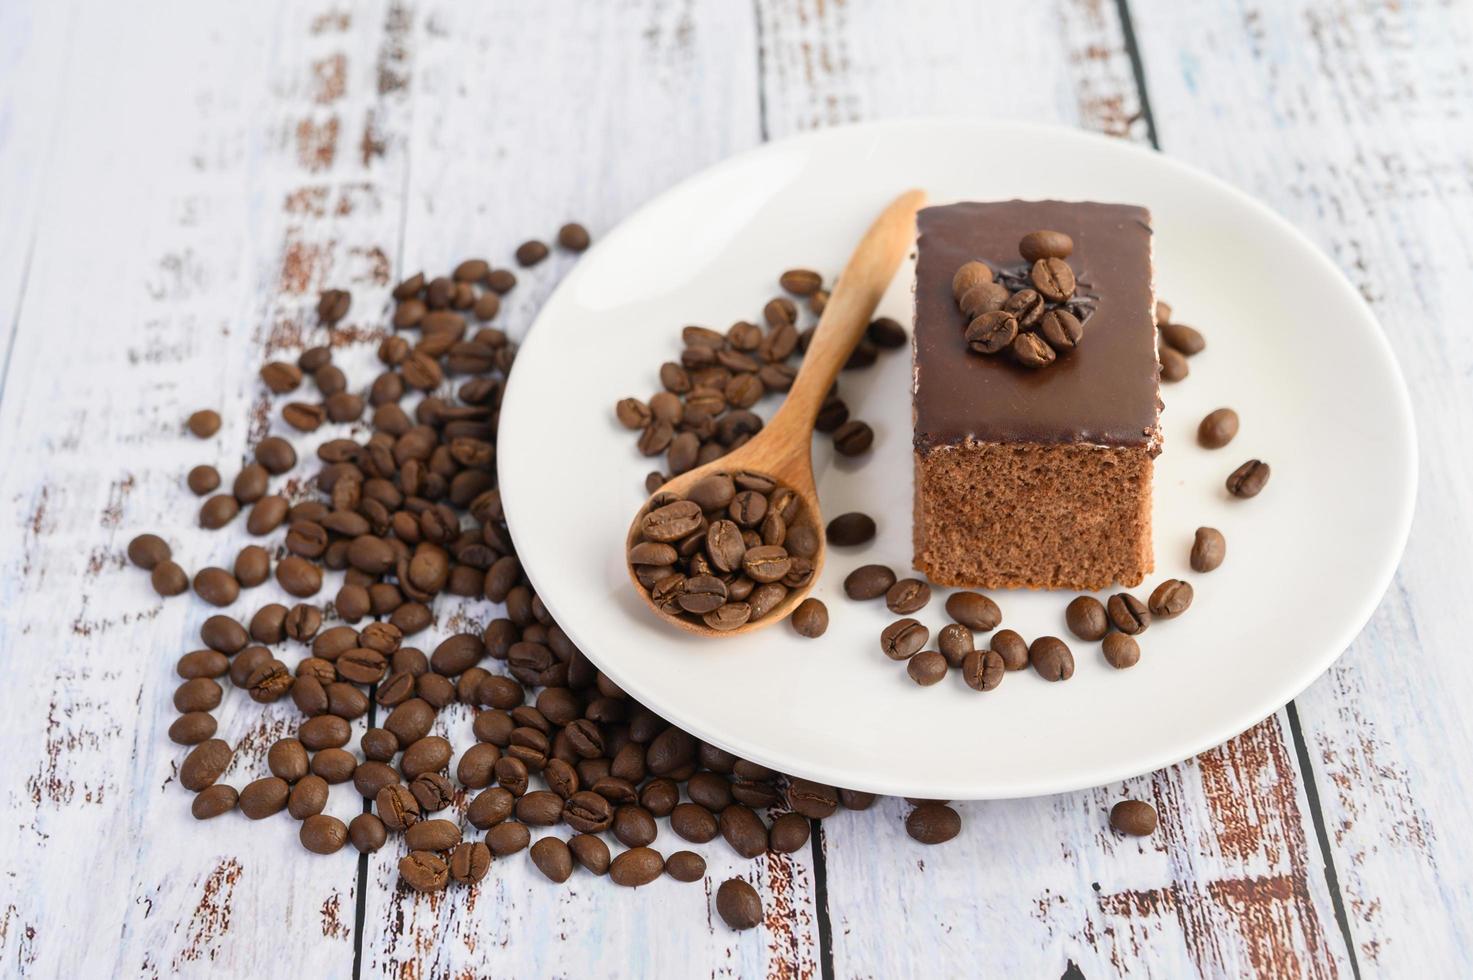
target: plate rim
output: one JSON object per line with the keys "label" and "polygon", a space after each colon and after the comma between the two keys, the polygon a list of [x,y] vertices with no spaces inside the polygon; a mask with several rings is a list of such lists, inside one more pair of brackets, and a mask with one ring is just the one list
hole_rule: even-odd
{"label": "plate rim", "polygon": [[[1402,438],[1398,471],[1405,473],[1403,495],[1394,514],[1394,560],[1388,560],[1340,630],[1322,644],[1326,653],[1311,659],[1274,689],[1293,691],[1281,701],[1279,692],[1261,698],[1223,723],[1145,759],[1137,758],[1091,773],[1087,778],[1049,777],[1013,780],[981,795],[962,784],[922,786],[884,779],[845,780],[845,788],[887,795],[965,800],[1028,798],[1089,789],[1172,766],[1217,747],[1260,723],[1300,696],[1344,654],[1379,608],[1403,560],[1414,518],[1420,481],[1420,450],[1415,413],[1406,378],[1384,326],[1354,284],[1309,235],[1263,201],[1218,176],[1147,146],[1073,127],[1018,120],[991,120],[941,114],[897,119],[882,119],[822,128],[766,142],[724,158],[667,187],[629,213],[593,245],[550,294],[521,338],[519,354],[539,343],[539,327],[573,291],[598,252],[615,249],[629,229],[671,197],[788,148],[864,134],[877,135],[905,130],[964,129],[987,135],[1027,133],[1036,138],[1073,140],[1176,171],[1187,179],[1207,182],[1236,205],[1266,220],[1309,255],[1352,300],[1369,322],[1376,351],[1390,370]],[[789,775],[828,782],[831,777],[736,738],[710,736],[693,718],[699,713],[695,706],[659,704],[629,683],[619,668],[606,665],[557,614],[555,601],[539,592],[550,614],[584,655],[630,695],[667,721],[722,749]],[[513,516],[522,483],[519,477],[507,482],[503,433],[518,431],[505,425],[531,386],[515,370],[508,375],[500,413],[497,460],[498,484],[506,513]],[[534,564],[518,543],[514,517],[507,516],[508,529],[529,580],[534,578]],[[517,450],[517,436],[512,437],[513,457]]]}

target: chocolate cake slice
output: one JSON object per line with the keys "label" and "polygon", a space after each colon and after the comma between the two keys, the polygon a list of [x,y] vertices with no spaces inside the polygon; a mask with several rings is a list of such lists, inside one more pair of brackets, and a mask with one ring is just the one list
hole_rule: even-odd
{"label": "chocolate cake slice", "polygon": [[[1151,517],[1153,460],[1161,449],[1160,408],[1149,212],[1137,206],[1083,202],[1011,201],[931,207],[920,211],[915,297],[913,402],[915,471],[914,502],[914,565],[933,582],[950,586],[1095,590],[1117,583],[1136,586],[1153,567]],[[1083,336],[1044,367],[1028,367],[1010,355],[980,356],[966,341],[969,319],[953,294],[953,276],[969,260],[984,261],[1011,293],[1028,287],[1029,266],[1018,250],[1022,237],[1038,230],[1062,231],[1073,240],[1067,261],[1075,276]]]}

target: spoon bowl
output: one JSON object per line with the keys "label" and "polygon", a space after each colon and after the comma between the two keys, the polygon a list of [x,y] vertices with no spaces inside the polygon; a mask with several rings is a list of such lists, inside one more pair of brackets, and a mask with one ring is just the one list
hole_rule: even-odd
{"label": "spoon bowl", "polygon": [[697,635],[717,637],[740,635],[785,619],[809,594],[823,569],[827,543],[811,460],[812,435],[819,408],[838,373],[856,346],[914,237],[916,211],[925,203],[925,193],[917,189],[902,193],[884,209],[864,235],[835,284],[798,373],[781,407],[767,425],[745,444],[718,459],[673,477],[659,488],[637,512],[626,536],[626,553],[639,541],[642,522],[655,499],[669,493],[683,498],[694,484],[712,474],[750,472],[762,475],[796,493],[803,520],[813,524],[818,544],[812,559],[813,572],[805,586],[790,589],[785,598],[763,616],[730,630],[719,630],[660,608],[640,581],[632,564],[625,562],[631,581],[648,607],[663,620]]}

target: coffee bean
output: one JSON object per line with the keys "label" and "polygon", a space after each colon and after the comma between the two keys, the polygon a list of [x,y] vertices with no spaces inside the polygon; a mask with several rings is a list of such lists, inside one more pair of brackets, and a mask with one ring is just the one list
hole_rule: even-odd
{"label": "coffee bean", "polygon": [[187,574],[178,564],[170,560],[163,560],[153,566],[151,574],[151,585],[160,596],[167,597],[181,594],[189,588],[189,580]]}
{"label": "coffee bean", "polygon": [[1067,680],[1072,677],[1074,670],[1074,662],[1072,653],[1064,642],[1057,637],[1043,636],[1034,640],[1029,647],[1029,658],[1036,671],[1045,679],[1051,681]]}
{"label": "coffee bean", "polygon": [[[1020,331],[1029,330],[1037,326],[1046,308],[1046,301],[1035,289],[1025,288],[1009,295],[1001,308],[1010,313],[1017,319]],[[1043,345],[1050,355],[1052,350]]]}
{"label": "coffee bean", "polygon": [[160,564],[170,561],[172,553],[168,544],[157,535],[146,533],[134,537],[127,546],[128,559],[136,566],[146,570],[153,570]]}
{"label": "coffee bean", "polygon": [[692,882],[701,880],[705,876],[706,864],[704,858],[694,852],[687,850],[682,850],[672,854],[665,860],[665,872],[669,877],[682,882]]}
{"label": "coffee bean", "polygon": [[1162,582],[1151,594],[1148,601],[1148,607],[1153,617],[1164,619],[1174,618],[1187,610],[1193,599],[1193,589],[1190,583],[1177,579],[1169,579]]}
{"label": "coffee bean", "polygon": [[534,826],[552,826],[558,822],[563,812],[564,800],[556,794],[547,790],[536,790],[523,795],[515,802],[515,817],[524,823]]}
{"label": "coffee bean", "polygon": [[892,612],[899,614],[906,614],[918,611],[927,605],[931,596],[930,586],[918,579],[909,578],[897,581],[887,589],[885,596],[887,608]]}
{"label": "coffee bean", "polygon": [[234,809],[238,801],[238,793],[234,788],[223,784],[215,784],[204,789],[196,795],[191,805],[191,814],[197,820],[204,820],[219,816]]}
{"label": "coffee bean", "polygon": [[182,713],[209,712],[219,705],[224,691],[217,682],[209,677],[197,677],[185,681],[175,691],[173,698],[174,707]]}
{"label": "coffee bean", "polygon": [[1160,325],[1160,337],[1171,348],[1185,356],[1192,356],[1205,349],[1205,340],[1200,332],[1189,326],[1182,324],[1167,323]]}
{"label": "coffee bean", "polygon": [[296,555],[288,555],[278,562],[275,573],[278,584],[289,594],[299,597],[307,597],[315,594],[320,590],[322,582],[322,571],[320,567]]}
{"label": "coffee bean", "polygon": [[822,284],[822,278],[818,273],[808,269],[797,268],[784,271],[779,278],[779,283],[782,288],[793,294],[801,296],[809,296],[820,288]]}
{"label": "coffee bean", "polygon": [[489,871],[492,860],[492,853],[485,843],[465,841],[455,846],[451,852],[448,863],[450,879],[461,885],[473,885],[483,880]]}
{"label": "coffee bean", "polygon": [[961,624],[951,623],[943,627],[938,635],[938,650],[946,660],[949,666],[954,668],[961,667],[964,659],[974,648],[974,637],[970,630]]}
{"label": "coffee bean", "polygon": [[515,798],[506,789],[499,787],[492,787],[478,794],[471,802],[466,811],[466,821],[481,830],[485,830],[506,820],[514,810]]}
{"label": "coffee bean", "polygon": [[349,839],[349,830],[342,820],[334,816],[318,813],[306,817],[303,821],[298,838],[305,849],[318,854],[331,854],[340,850]]}
{"label": "coffee bean", "polygon": [[694,843],[704,843],[714,839],[718,832],[718,819],[707,807],[695,802],[676,804],[670,814],[671,828],[681,838]]}
{"label": "coffee bean", "polygon": [[861,455],[869,450],[873,443],[874,433],[869,425],[861,421],[851,419],[838,427],[833,434],[834,447],[840,455],[852,457]]}
{"label": "coffee bean", "polygon": [[721,631],[727,631],[739,628],[751,619],[751,608],[746,602],[730,602],[702,616],[702,621],[711,629]]}
{"label": "coffee bean", "polygon": [[1010,347],[1018,336],[1018,322],[1013,314],[999,309],[995,309],[981,313],[969,322],[965,332],[965,339],[969,350],[977,354],[988,355],[997,353]]}
{"label": "coffee bean", "polygon": [[977,260],[973,260],[965,263],[959,267],[954,275],[952,283],[953,297],[959,301],[963,295],[975,286],[992,282],[994,278],[994,271],[985,263]]}
{"label": "coffee bean", "polygon": [[585,833],[599,833],[609,828],[613,822],[614,809],[607,799],[598,793],[587,790],[583,790],[574,793],[562,806],[562,819],[576,830]]}
{"label": "coffee bean", "polygon": [[215,467],[207,465],[200,465],[192,468],[187,475],[186,484],[191,491],[198,496],[203,496],[212,492],[220,486],[221,480],[219,472]]}
{"label": "coffee bean", "polygon": [[880,349],[892,350],[904,347],[909,339],[909,335],[904,327],[894,319],[887,317],[880,317],[871,322],[866,329],[866,339]]}
{"label": "coffee bean", "polygon": [[560,246],[570,251],[581,252],[587,249],[591,242],[591,235],[584,226],[578,223],[567,223],[560,228],[557,235],[557,241]]}
{"label": "coffee bean", "polygon": [[614,858],[609,869],[609,876],[614,883],[626,887],[637,887],[648,884],[658,878],[664,869],[664,861],[659,852],[647,847],[640,846],[624,851]]}
{"label": "coffee bean", "polygon": [[595,875],[602,875],[608,872],[611,862],[610,852],[603,840],[592,834],[577,834],[568,841],[568,847],[572,857],[582,866]]}
{"label": "coffee bean", "polygon": [[929,636],[929,630],[916,620],[911,618],[905,618],[894,622],[885,627],[880,636],[880,648],[891,660],[906,660],[918,653],[924,646]]}
{"label": "coffee bean", "polygon": [[1108,631],[1110,624],[1104,605],[1090,596],[1078,596],[1066,606],[1066,622],[1071,632],[1081,640],[1091,641],[1100,640]]}
{"label": "coffee bean", "polygon": [[1269,480],[1270,468],[1268,464],[1256,459],[1250,459],[1230,474],[1226,482],[1227,489],[1233,496],[1244,499],[1257,496]]}
{"label": "coffee bean", "polygon": [[924,802],[914,808],[906,819],[906,829],[911,838],[923,844],[932,845],[943,843],[954,838],[959,834],[961,827],[960,815],[956,810],[939,802]]}
{"label": "coffee bean", "polygon": [[168,731],[169,738],[178,745],[197,745],[213,737],[217,729],[217,723],[211,714],[201,712],[193,712],[182,715],[172,723]]}
{"label": "coffee bean", "polygon": [[844,789],[839,789],[839,796],[841,804],[847,809],[855,811],[861,811],[869,809],[874,803],[876,799],[875,794]]}
{"label": "coffee bean", "polygon": [[214,410],[204,409],[192,413],[187,420],[187,426],[190,432],[197,437],[203,439],[213,436],[219,429],[221,425],[221,416]]}
{"label": "coffee bean", "polygon": [[302,371],[294,364],[287,362],[269,362],[261,367],[259,375],[268,388],[275,394],[286,394],[298,387],[302,379]]}
{"label": "coffee bean", "polygon": [[1060,258],[1050,256],[1034,260],[1028,276],[1034,288],[1047,300],[1054,303],[1064,303],[1073,297],[1076,284],[1072,269],[1067,262]]}
{"label": "coffee bean", "polygon": [[817,598],[809,597],[799,604],[792,614],[791,619],[794,630],[801,636],[808,638],[816,638],[822,636],[827,629],[829,620],[827,607]]}
{"label": "coffee bean", "polygon": [[1025,367],[1034,368],[1041,368],[1053,362],[1056,356],[1054,350],[1041,338],[1035,334],[1026,333],[1017,335],[1010,346],[1016,360]]}
{"label": "coffee bean", "polygon": [[1110,816],[1110,824],[1117,832],[1133,836],[1148,836],[1155,831],[1157,824],[1157,813],[1151,805],[1143,801],[1131,800],[1123,800],[1116,803],[1112,808]]}
{"label": "coffee bean", "polygon": [[747,858],[755,858],[767,850],[768,832],[760,817],[748,806],[740,803],[736,803],[723,810],[719,818],[720,832],[728,844],[740,855]]}
{"label": "coffee bean", "polygon": [[[971,322],[975,323],[977,319],[991,313],[1003,310],[1011,295],[1006,287],[993,281],[974,285],[958,298],[958,307]],[[1014,318],[1015,330],[1018,324]]]}
{"label": "coffee bean", "polygon": [[421,814],[420,805],[407,786],[395,784],[381,788],[375,799],[375,811],[388,829],[402,831],[419,821]]}
{"label": "coffee bean", "polygon": [[401,880],[413,890],[423,893],[443,891],[447,887],[449,876],[449,868],[447,862],[437,854],[423,851],[412,851],[401,859],[398,866]]}
{"label": "coffee bean", "polygon": [[639,805],[628,804],[618,807],[615,811],[612,829],[614,836],[622,843],[629,847],[643,847],[653,842],[657,834],[657,829],[654,819],[648,811]]}
{"label": "coffee bean", "polygon": [[1078,346],[1083,336],[1083,327],[1081,321],[1066,309],[1060,308],[1046,311],[1040,321],[1039,331],[1043,338],[1055,351],[1062,352]]}
{"label": "coffee bean", "polygon": [[1171,382],[1177,382],[1187,377],[1189,373],[1189,368],[1185,357],[1172,347],[1162,345],[1159,349],[1160,376],[1162,381]]}
{"label": "coffee bean", "polygon": [[289,782],[295,783],[308,775],[309,765],[309,756],[304,745],[297,738],[283,738],[274,742],[268,750],[267,757],[268,769],[275,775]]}
{"label": "coffee bean", "polygon": [[760,583],[776,582],[784,577],[791,568],[791,560],[782,546],[760,545],[756,547],[747,549],[742,559],[742,570],[753,580]]}
{"label": "coffee bean", "polygon": [[1134,635],[1144,632],[1150,625],[1152,616],[1148,607],[1134,596],[1128,593],[1118,593],[1111,596],[1107,603],[1107,613],[1112,624],[1119,631],[1128,635]]}
{"label": "coffee bean", "polygon": [[239,584],[244,588],[255,588],[270,578],[270,555],[263,547],[252,545],[243,548],[238,554],[233,566],[233,573]]}
{"label": "coffee bean", "polygon": [[971,650],[965,656],[961,664],[963,678],[966,684],[975,690],[984,691],[992,690],[1000,684],[1006,669],[1002,656],[993,650]]}
{"label": "coffee bean", "polygon": [[462,836],[459,828],[453,821],[442,819],[421,819],[408,827],[405,832],[405,842],[409,849],[442,852],[450,850],[461,842]]}
{"label": "coffee bean", "polygon": [[1024,235],[1019,244],[1020,255],[1030,263],[1049,258],[1058,259],[1066,259],[1072,254],[1073,242],[1070,236],[1062,232],[1047,230],[1039,230]]}
{"label": "coffee bean", "polygon": [[1209,572],[1220,566],[1225,556],[1225,539],[1221,532],[1216,529],[1208,527],[1199,527],[1196,531],[1190,555],[1190,564],[1193,570],[1199,573]]}
{"label": "coffee bean", "polygon": [[1213,411],[1203,418],[1198,429],[1198,442],[1205,448],[1214,449],[1221,448],[1229,444],[1238,432],[1239,420],[1236,412],[1229,408],[1221,408]]}
{"label": "coffee bean", "polygon": [[716,905],[718,913],[727,926],[736,931],[744,931],[762,924],[764,917],[762,900],[756,890],[745,879],[733,878],[722,883],[717,890]]}
{"label": "coffee bean", "polygon": [[530,832],[524,824],[512,821],[505,821],[495,825],[487,831],[485,841],[494,856],[503,857],[525,849],[530,844]]}
{"label": "coffee bean", "polygon": [[320,776],[330,784],[336,785],[351,780],[357,767],[357,759],[352,753],[340,748],[328,748],[317,753],[313,756],[310,766],[312,773]]}
{"label": "coffee bean", "polygon": [[453,754],[450,743],[442,737],[431,735],[420,739],[405,747],[400,764],[401,771],[406,778],[412,779],[424,773],[438,772],[447,767]]}
{"label": "coffee bean", "polygon": [[291,469],[296,463],[296,453],[290,443],[279,437],[270,436],[263,439],[255,449],[255,459],[270,475],[280,475]]}
{"label": "coffee bean", "polygon": [[946,660],[938,651],[923,651],[910,658],[907,664],[907,673],[916,684],[923,686],[930,686],[939,682],[945,677],[948,667]]}
{"label": "coffee bean", "polygon": [[1002,620],[1001,612],[995,602],[988,597],[974,592],[957,592],[948,597],[945,604],[946,612],[952,619],[976,632],[988,632],[996,628]]}
{"label": "coffee bean", "polygon": [[195,591],[205,602],[218,607],[230,605],[239,596],[240,585],[231,573],[221,568],[209,567],[197,572],[192,583]]}
{"label": "coffee bean", "polygon": [[516,248],[515,256],[518,264],[524,267],[531,267],[541,262],[549,253],[549,249],[545,243],[535,240],[528,240]]}
{"label": "coffee bean", "polygon": [[691,500],[673,502],[648,512],[641,521],[641,532],[645,538],[652,541],[668,543],[678,541],[700,529],[703,519],[700,507]]}
{"label": "coffee bean", "polygon": [[556,883],[563,883],[571,876],[573,869],[573,855],[568,845],[557,837],[548,836],[540,839],[531,847],[530,856],[533,863],[544,876]]}
{"label": "coffee bean", "polygon": [[286,807],[290,789],[286,781],[278,777],[271,776],[253,781],[240,791],[239,806],[241,810],[250,820],[260,820],[278,813]]}
{"label": "coffee bean", "polygon": [[1139,659],[1140,653],[1137,641],[1131,636],[1113,631],[1105,636],[1103,642],[1103,652],[1108,664],[1117,669],[1125,669],[1135,665]]}
{"label": "coffee bean", "polygon": [[370,813],[360,813],[350,821],[347,828],[348,838],[355,848],[361,853],[374,853],[387,842],[387,831],[382,820]]}
{"label": "coffee bean", "polygon": [[240,504],[234,496],[226,494],[219,494],[209,498],[202,504],[198,514],[198,522],[201,527],[208,529],[219,529],[230,523],[239,514]]}
{"label": "coffee bean", "polygon": [[810,819],[820,819],[830,816],[837,810],[838,802],[837,790],[830,786],[801,778],[790,778],[787,789],[786,800],[795,813]]}
{"label": "coffee bean", "polygon": [[186,756],[179,769],[180,784],[187,790],[198,792],[213,784],[227,768],[233,756],[233,751],[227,742],[217,739],[210,739],[198,745]]}
{"label": "coffee bean", "polygon": [[875,519],[866,514],[858,512],[851,512],[839,515],[829,522],[826,529],[827,540],[832,545],[846,547],[855,546],[866,543],[873,539],[876,533]]}
{"label": "coffee bean", "polygon": [[881,597],[897,582],[894,572],[886,565],[869,564],[855,569],[844,579],[844,589],[847,596],[855,600],[866,600]]}

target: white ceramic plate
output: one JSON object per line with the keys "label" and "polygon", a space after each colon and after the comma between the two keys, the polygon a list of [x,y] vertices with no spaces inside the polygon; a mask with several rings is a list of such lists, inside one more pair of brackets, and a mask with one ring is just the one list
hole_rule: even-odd
{"label": "white ceramic plate", "polygon": [[[1173,763],[1224,741],[1278,709],[1322,672],[1358,633],[1388,586],[1409,530],[1415,487],[1415,436],[1408,395],[1387,342],[1357,292],[1304,236],[1263,205],[1208,175],[1130,144],[1072,131],[1026,125],[927,119],[832,129],[765,146],[712,167],[644,206],[586,255],[547,303],[521,349],[500,420],[501,491],[522,562],[553,616],[590,658],[637,699],[701,738],[781,771],[855,789],[918,797],[968,799],[1044,794],[1101,784]],[[893,195],[910,186],[926,188],[934,201],[1053,198],[1139,203],[1153,211],[1158,291],[1209,339],[1184,382],[1163,386],[1165,441],[1155,483],[1156,572],[1138,592],[1169,576],[1193,581],[1197,599],[1188,613],[1141,635],[1142,659],[1133,670],[1113,671],[1094,644],[1073,640],[1062,622],[1069,593],[994,592],[1007,625],[1029,638],[1049,632],[1069,639],[1078,665],[1071,681],[1050,684],[1031,671],[1012,673],[992,693],[973,692],[955,671],[943,684],[921,689],[879,651],[878,633],[893,618],[881,603],[846,600],[841,581],[859,563],[887,562],[903,575],[910,565],[911,451],[908,351],[889,352],[874,369],[841,375],[843,397],[876,431],[875,449],[861,465],[836,457],[826,437],[815,441],[814,460],[825,515],[860,509],[878,518],[879,538],[862,549],[833,549],[815,594],[830,607],[831,627],[819,641],[800,639],[785,622],[737,639],[702,640],[672,629],[644,608],[625,576],[622,542],[651,466],[612,416],[616,399],[659,391],[657,366],[678,355],[680,326],[757,319],[781,269],[803,265],[834,275],[871,219]],[[1227,449],[1211,452],[1195,445],[1197,421],[1220,405],[1239,411],[1242,431]],[[1186,561],[1198,525],[1216,526],[1227,536],[1227,560],[1217,572],[1196,576]],[[1223,489],[1226,474],[1251,456],[1271,462],[1273,480],[1253,501],[1233,500]],[[911,264],[904,264],[878,312],[909,324]],[[921,618],[935,633],[946,621],[939,589]]]}

